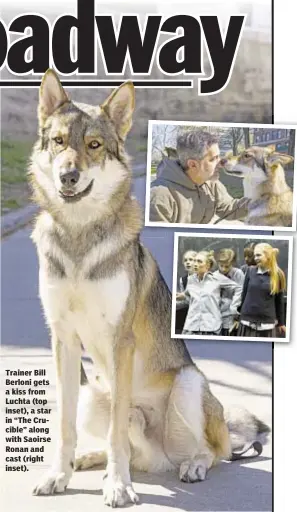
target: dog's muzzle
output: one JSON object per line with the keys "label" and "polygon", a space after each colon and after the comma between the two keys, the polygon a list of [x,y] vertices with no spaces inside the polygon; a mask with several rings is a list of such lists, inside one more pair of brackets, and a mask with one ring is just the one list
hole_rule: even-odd
{"label": "dog's muzzle", "polygon": [[82,191],[75,194],[71,189],[67,189],[63,192],[61,189],[59,192],[60,197],[62,197],[65,202],[71,203],[76,202],[85,197],[91,192],[93,185],[94,180],[92,180],[86,188]]}

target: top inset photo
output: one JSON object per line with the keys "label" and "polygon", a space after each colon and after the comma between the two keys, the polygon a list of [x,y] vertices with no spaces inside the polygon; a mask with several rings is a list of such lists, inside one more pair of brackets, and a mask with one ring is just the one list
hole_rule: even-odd
{"label": "top inset photo", "polygon": [[296,127],[283,125],[272,125],[161,121],[149,121],[147,168],[146,209],[145,225],[167,227],[211,227],[223,229],[254,229],[292,231],[296,230],[296,196],[294,186]]}

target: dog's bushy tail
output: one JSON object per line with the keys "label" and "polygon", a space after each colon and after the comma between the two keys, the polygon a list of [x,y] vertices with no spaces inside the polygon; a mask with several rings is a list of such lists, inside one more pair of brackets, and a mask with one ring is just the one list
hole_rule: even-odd
{"label": "dog's bushy tail", "polygon": [[229,432],[232,451],[231,460],[237,460],[243,458],[252,457],[260,455],[262,452],[263,445],[267,443],[268,436],[271,430],[269,426],[245,409],[236,407],[226,411],[225,416],[226,422]]}

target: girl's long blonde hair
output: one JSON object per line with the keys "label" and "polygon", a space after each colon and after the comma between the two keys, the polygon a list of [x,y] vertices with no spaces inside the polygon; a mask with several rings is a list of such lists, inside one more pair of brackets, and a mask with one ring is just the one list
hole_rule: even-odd
{"label": "girl's long blonde hair", "polygon": [[267,269],[270,274],[270,287],[272,295],[285,291],[286,287],[286,278],[284,272],[280,268],[277,263],[277,257],[279,253],[279,249],[275,248],[270,245],[266,243],[260,243],[255,246],[254,251],[257,247],[262,249],[267,259]]}

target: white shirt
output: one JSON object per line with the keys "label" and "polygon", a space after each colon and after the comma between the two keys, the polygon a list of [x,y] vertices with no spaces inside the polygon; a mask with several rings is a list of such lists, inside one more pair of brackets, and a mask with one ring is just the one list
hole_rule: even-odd
{"label": "white shirt", "polygon": [[201,280],[194,274],[188,277],[187,287],[185,292],[186,298],[189,304],[189,309],[184,326],[184,329],[188,331],[215,332],[219,332],[222,326],[222,318],[220,309],[221,293],[222,290],[228,290],[233,291],[233,297],[230,306],[230,310],[231,314],[238,314],[237,309],[241,302],[241,297],[242,287],[230,279],[219,273],[215,273],[207,272]]}

